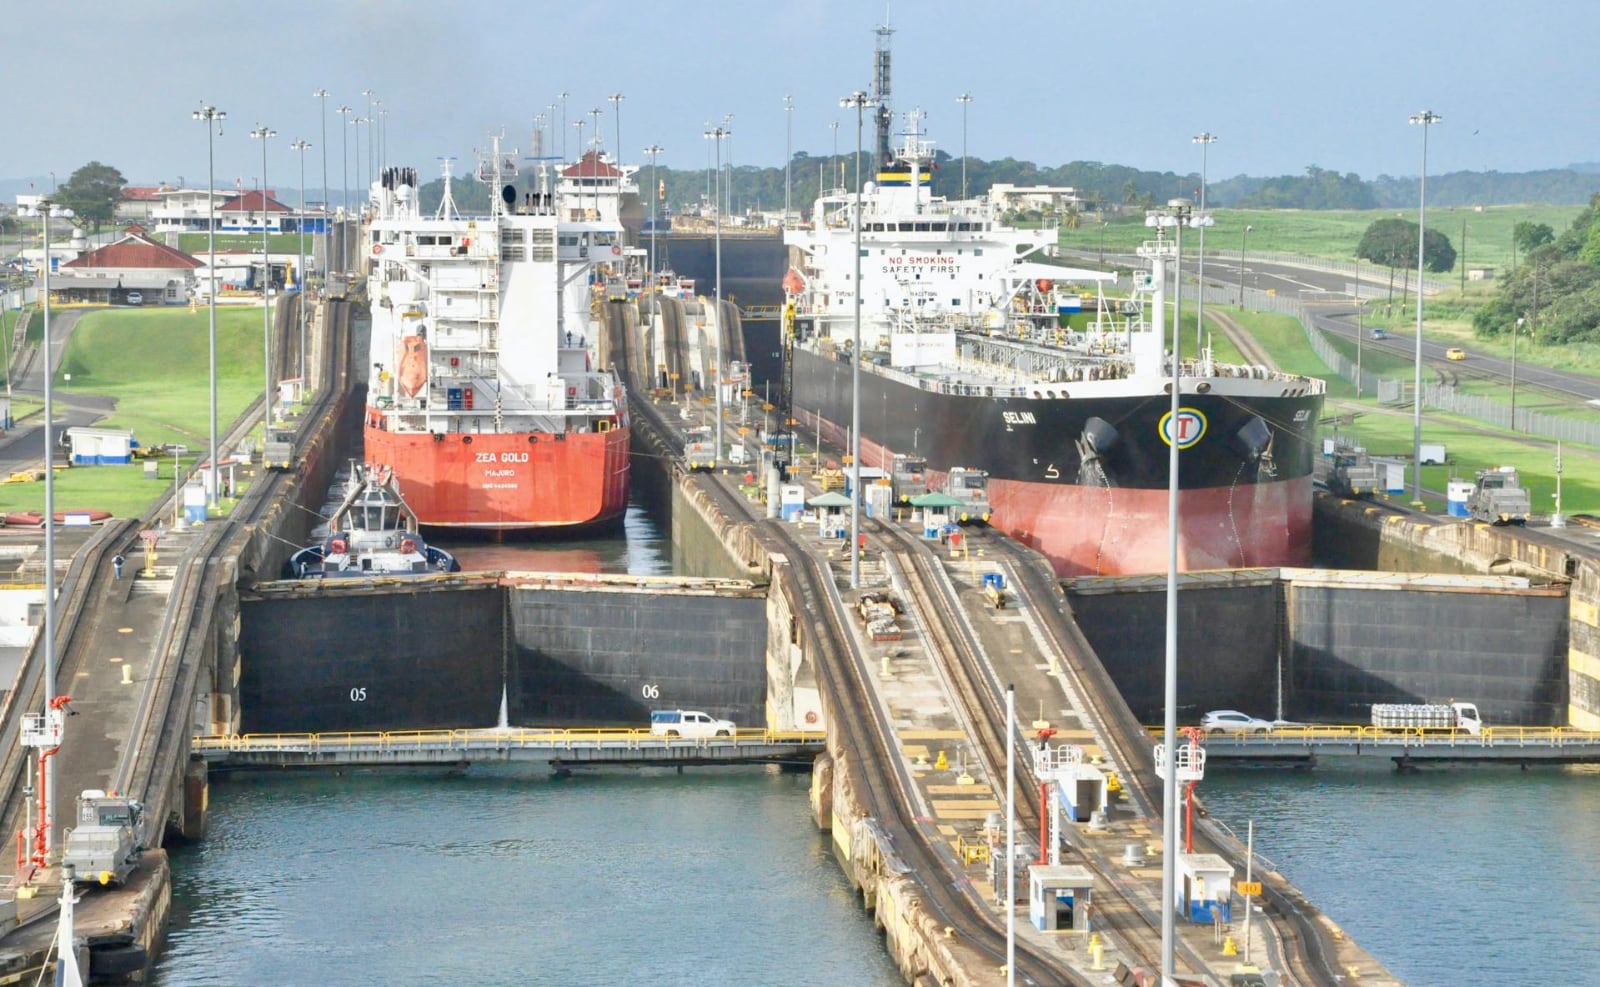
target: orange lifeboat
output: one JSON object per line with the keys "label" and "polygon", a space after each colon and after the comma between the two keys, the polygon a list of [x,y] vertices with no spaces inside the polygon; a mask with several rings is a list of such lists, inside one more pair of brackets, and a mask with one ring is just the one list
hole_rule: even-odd
{"label": "orange lifeboat", "polygon": [[1053,289],[1053,281],[1049,279],[1041,278],[1036,281],[1037,289],[1042,293],[1050,293]]}
{"label": "orange lifeboat", "polygon": [[805,289],[807,282],[804,276],[794,268],[790,268],[782,280],[782,287],[786,294],[793,295],[798,294]]}

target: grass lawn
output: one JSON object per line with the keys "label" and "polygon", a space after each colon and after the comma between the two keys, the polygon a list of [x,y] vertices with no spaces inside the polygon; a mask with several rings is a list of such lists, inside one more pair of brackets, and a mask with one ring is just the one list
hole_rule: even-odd
{"label": "grass lawn", "polygon": [[[260,252],[262,239],[259,232],[254,234],[216,234],[215,245],[218,251]],[[208,252],[208,235],[204,232],[179,234],[178,249],[203,260]],[[301,238],[298,233],[282,234],[267,234],[268,247],[274,254],[296,254],[300,251]],[[304,239],[306,255],[314,254],[315,234],[307,233]]]}
{"label": "grass lawn", "polygon": [[[1400,210],[1313,210],[1218,209],[1214,213],[1215,225],[1206,232],[1207,254],[1217,250],[1236,260],[1242,247],[1247,260],[1255,252],[1278,252],[1340,260],[1354,260],[1361,236],[1372,222],[1397,215],[1415,222],[1416,208]],[[1438,207],[1427,210],[1427,226],[1447,235],[1458,254],[1458,274],[1462,257],[1468,267],[1490,265],[1500,274],[1511,268],[1511,229],[1523,220],[1549,224],[1559,236],[1586,207],[1541,205],[1485,206],[1480,212],[1471,207]],[[1061,246],[1080,254],[1097,253],[1103,240],[1107,252],[1127,253],[1152,235],[1140,216],[1121,215],[1103,226],[1091,217],[1084,217],[1078,229],[1061,231]],[[1186,251],[1199,238],[1192,232],[1185,237]],[[1463,219],[1468,237],[1463,252],[1461,237]]]}
{"label": "grass lawn", "polygon": [[[142,446],[185,444],[198,456],[209,445],[208,316],[206,311],[106,309],[84,314],[63,357],[61,392],[115,397],[117,406],[101,426],[131,429]],[[260,392],[262,381],[261,314],[253,309],[223,308],[217,310],[218,400],[219,429],[225,429]],[[173,481],[170,457],[160,465],[165,484],[143,478],[142,465],[79,467],[57,472],[56,508],[100,508],[125,516],[141,514]],[[0,511],[43,509],[43,483],[0,484]]]}

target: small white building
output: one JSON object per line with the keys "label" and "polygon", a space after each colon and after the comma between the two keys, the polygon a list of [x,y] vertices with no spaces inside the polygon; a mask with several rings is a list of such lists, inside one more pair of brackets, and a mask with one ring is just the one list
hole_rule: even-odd
{"label": "small white building", "polygon": [[1084,202],[1074,188],[1039,185],[1031,186],[1020,186],[1008,183],[996,183],[988,190],[988,199],[991,207],[1001,212],[1010,212],[1036,210],[1061,214],[1072,208],[1081,208]]}
{"label": "small white building", "polygon": [[132,451],[138,444],[130,430],[75,426],[68,429],[66,435],[71,448],[71,462],[76,465],[129,464],[132,460]]}
{"label": "small white building", "polygon": [[235,191],[176,188],[159,190],[157,194],[158,202],[150,209],[150,222],[154,230],[160,232],[197,230],[205,231],[211,210],[220,212],[221,206],[236,196]]}

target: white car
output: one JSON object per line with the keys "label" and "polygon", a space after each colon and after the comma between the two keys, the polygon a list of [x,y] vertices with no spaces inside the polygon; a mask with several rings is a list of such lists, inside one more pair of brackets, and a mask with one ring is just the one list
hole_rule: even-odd
{"label": "white car", "polygon": [[1208,734],[1218,734],[1226,732],[1237,732],[1255,734],[1264,734],[1273,730],[1274,725],[1269,721],[1253,717],[1235,710],[1213,710],[1203,715],[1201,722],[1201,729]]}

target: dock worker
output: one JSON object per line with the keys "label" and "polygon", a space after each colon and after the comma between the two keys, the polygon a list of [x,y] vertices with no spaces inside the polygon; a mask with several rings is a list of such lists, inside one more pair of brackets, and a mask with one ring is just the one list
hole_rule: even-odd
{"label": "dock worker", "polygon": [[125,560],[124,555],[118,554],[113,557],[112,562],[114,570],[114,575],[116,579],[120,580],[122,573]]}

